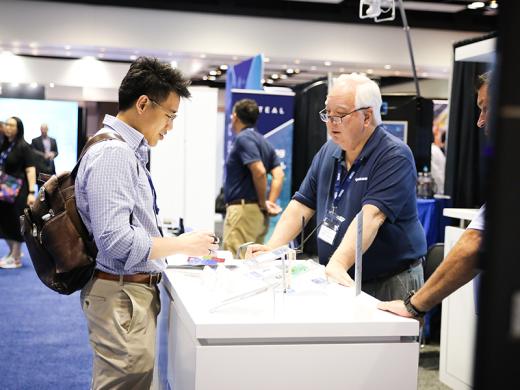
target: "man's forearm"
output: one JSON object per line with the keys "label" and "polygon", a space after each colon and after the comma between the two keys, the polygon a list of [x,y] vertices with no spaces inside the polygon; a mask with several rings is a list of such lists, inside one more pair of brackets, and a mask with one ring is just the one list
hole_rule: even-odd
{"label": "man's forearm", "polygon": [[304,218],[306,223],[311,219],[314,214],[314,210],[311,209],[299,202],[292,199],[289,204],[281,216],[269,241],[266,246],[274,248],[287,244],[297,236],[301,230],[302,226],[302,217]]}
{"label": "man's forearm", "polygon": [[279,166],[278,166],[271,171],[272,178],[268,200],[274,203],[275,203],[279,196],[281,192],[283,184],[284,178],[284,174],[283,169]]}
{"label": "man's forearm", "polygon": [[[357,229],[357,217],[352,220],[340,244],[332,256],[330,260],[339,262],[347,271],[355,263],[355,253]],[[370,205],[363,206],[363,229],[362,252],[364,253],[372,244],[377,234],[380,227],[385,219],[385,215],[374,206]]]}
{"label": "man's forearm", "polygon": [[482,238],[482,231],[471,229],[467,229],[443,261],[421,289],[413,296],[411,302],[418,309],[422,311],[427,311],[439,303],[446,297],[475,277],[477,273],[478,254]]}
{"label": "man's forearm", "polygon": [[267,186],[267,177],[265,173],[263,174],[253,174],[252,179],[253,177],[253,181],[257,195],[258,199],[258,203],[261,207],[265,207],[266,196]]}

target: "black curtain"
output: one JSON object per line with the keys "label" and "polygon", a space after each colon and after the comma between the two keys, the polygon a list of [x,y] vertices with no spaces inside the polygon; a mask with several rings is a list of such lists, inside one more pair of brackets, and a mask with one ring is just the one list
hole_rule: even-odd
{"label": "black curtain", "polygon": [[476,93],[475,86],[478,76],[486,71],[486,64],[480,63],[458,61],[454,63],[450,101],[445,184],[445,193],[451,196],[453,207],[468,208],[478,208],[483,204],[484,192],[484,166],[482,152],[485,142],[484,130],[477,127],[477,122],[480,111],[476,104]]}
{"label": "black curtain", "polygon": [[[310,167],[313,158],[327,139],[327,134],[326,125],[320,119],[318,113],[325,107],[325,103],[328,87],[326,78],[299,86],[294,90],[296,94],[295,99],[295,118],[294,127],[293,150],[292,193],[294,193],[298,190]],[[314,237],[306,241],[304,248],[305,254],[316,255],[317,251],[316,239]],[[310,234],[316,225],[315,217],[308,222],[304,233],[305,237]],[[300,240],[296,240],[298,244]]]}

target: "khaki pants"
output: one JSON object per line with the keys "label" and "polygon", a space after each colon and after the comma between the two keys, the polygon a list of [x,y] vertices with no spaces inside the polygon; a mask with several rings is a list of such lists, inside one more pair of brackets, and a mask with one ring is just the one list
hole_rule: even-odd
{"label": "khaki pants", "polygon": [[235,257],[239,246],[246,242],[263,243],[268,229],[269,218],[264,215],[257,204],[252,203],[250,204],[245,204],[231,205],[227,207],[225,221],[224,220],[223,243],[224,249],[232,252]]}
{"label": "khaki pants", "polygon": [[139,283],[133,283],[105,280],[94,278],[81,290],[81,305],[87,320],[89,335],[89,340],[94,352],[92,382],[91,388],[95,390],[102,389],[149,389],[152,383],[154,367],[157,317],[160,310],[159,293],[157,287]]}

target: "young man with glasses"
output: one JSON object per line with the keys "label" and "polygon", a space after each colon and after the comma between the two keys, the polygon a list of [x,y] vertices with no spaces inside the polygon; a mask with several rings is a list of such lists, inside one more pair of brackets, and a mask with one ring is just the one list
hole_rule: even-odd
{"label": "young man with glasses", "polygon": [[423,283],[422,259],[426,253],[426,241],[423,229],[418,219],[415,191],[416,179],[416,169],[412,153],[408,146],[385,131],[381,123],[380,109],[382,102],[380,91],[376,83],[361,74],[340,75],[330,90],[326,102],[326,106],[318,115],[326,123],[330,139],[318,152],[300,188],[282,215],[267,246],[253,246],[248,252],[253,253],[287,244],[300,233],[302,217],[308,222],[316,212],[319,226],[317,240],[320,263],[326,264],[326,273],[329,278],[345,286],[352,286],[355,256],[357,223],[356,216],[363,209],[363,258],[362,291],[382,300],[401,298],[409,291],[420,287]]}
{"label": "young man with glasses", "polygon": [[140,57],[132,64],[119,89],[119,111],[116,117],[106,115],[103,122],[104,126],[98,133],[109,131],[117,133],[124,141],[113,140],[95,143],[84,156],[78,169],[75,185],[77,207],[81,217],[98,248],[94,276],[81,291],[81,305],[87,320],[90,342],[94,352],[92,389],[150,389],[153,376],[155,355],[156,324],[160,306],[158,287],[162,272],[166,267],[163,258],[174,253],[201,256],[218,249],[211,232],[195,232],[175,237],[163,237],[157,223],[158,208],[152,178],[147,168],[149,147],[153,147],[168,134],[178,110],[181,97],[186,98],[190,96],[188,89],[189,81],[169,65],[160,63],[157,59]]}

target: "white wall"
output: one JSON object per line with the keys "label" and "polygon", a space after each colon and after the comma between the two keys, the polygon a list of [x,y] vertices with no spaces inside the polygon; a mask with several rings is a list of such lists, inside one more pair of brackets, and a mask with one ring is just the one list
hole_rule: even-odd
{"label": "white wall", "polygon": [[[380,24],[366,25],[264,18],[116,7],[66,4],[61,3],[3,0],[0,7],[0,35],[2,43],[21,42],[34,42],[40,44],[93,46],[119,48],[134,48],[140,50],[168,50],[190,54],[206,53],[250,56],[260,53],[279,58],[295,58],[313,60],[347,61],[354,64],[409,66],[409,58],[403,28],[386,26]],[[411,36],[414,47],[416,64],[420,72],[428,72],[450,67],[452,62],[452,43],[478,35],[482,33],[442,31],[414,28],[412,24]]]}
{"label": "white wall", "polygon": [[160,215],[165,220],[177,221],[182,216],[187,228],[213,230],[215,213],[216,183],[215,160],[216,162],[217,110],[218,93],[217,89],[204,87],[191,87],[190,91],[192,96],[189,100],[183,99],[181,103],[178,117],[174,122],[173,130],[168,133],[164,140],[151,150],[151,172],[157,192]]}

